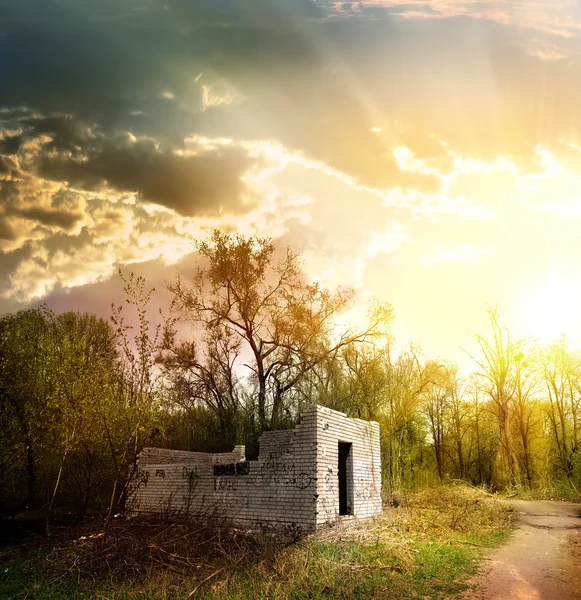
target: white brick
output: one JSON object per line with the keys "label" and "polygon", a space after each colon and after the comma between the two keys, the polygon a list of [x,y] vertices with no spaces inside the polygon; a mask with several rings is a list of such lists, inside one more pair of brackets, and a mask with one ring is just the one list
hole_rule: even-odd
{"label": "white brick", "polygon": [[369,517],[381,511],[381,472],[378,423],[347,418],[344,413],[318,406],[311,406],[304,411],[295,429],[267,432],[260,437],[260,459],[248,463],[248,474],[214,475],[214,466],[234,464],[244,461],[244,446],[236,446],[232,453],[213,454],[146,448],[139,454],[138,469],[130,486],[129,509],[131,515],[177,511],[194,515],[216,511],[230,518],[236,523],[252,526],[257,523],[280,524],[294,523],[308,530],[339,518],[339,491],[338,470],[339,442],[352,443],[347,472],[348,503],[355,518]]}

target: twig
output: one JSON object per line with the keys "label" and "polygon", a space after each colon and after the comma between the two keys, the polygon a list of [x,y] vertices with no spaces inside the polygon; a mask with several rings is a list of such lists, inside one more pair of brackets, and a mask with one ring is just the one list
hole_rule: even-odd
{"label": "twig", "polygon": [[188,600],[194,596],[201,587],[201,586],[214,577],[224,570],[227,567],[222,567],[211,574],[201,581],[189,594],[186,598],[185,600]]}

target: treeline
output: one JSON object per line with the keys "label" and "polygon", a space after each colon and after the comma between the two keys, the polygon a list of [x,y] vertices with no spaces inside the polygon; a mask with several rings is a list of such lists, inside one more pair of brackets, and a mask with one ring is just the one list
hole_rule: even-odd
{"label": "treeline", "polygon": [[106,321],[88,313],[68,312],[57,316],[45,307],[20,312],[0,318],[0,476],[0,510],[4,513],[24,508],[45,508],[50,512],[54,505],[69,507],[84,514],[90,508],[110,506],[112,511],[122,500],[136,454],[148,439],[152,441],[164,418],[159,406],[158,390],[154,389],[151,366],[141,349],[135,354],[124,353],[129,348],[121,326],[116,328]]}
{"label": "treeline", "polygon": [[280,256],[270,240],[216,233],[197,245],[200,267],[188,282],[179,277],[169,287],[175,299],[157,326],[150,325],[147,307],[151,293],[142,277],[125,278],[125,299],[113,306],[109,322],[87,313],[70,312],[58,315],[43,307],[0,317],[0,512],[5,514],[28,508],[41,508],[50,513],[58,508],[82,512],[106,508],[110,516],[121,510],[137,453],[146,445],[205,451],[230,450],[235,443],[246,444],[250,459],[258,454],[258,436],[266,430],[293,426],[304,405],[315,402],[344,411],[351,416],[377,420],[381,425],[384,485],[389,491],[458,478],[494,489],[530,489],[543,494],[577,495],[581,485],[580,430],[581,392],[581,357],[569,348],[564,338],[542,349],[523,339],[513,340],[494,311],[490,310],[491,335],[477,338],[481,353],[474,357],[475,373],[463,380],[454,366],[440,360],[426,360],[416,348],[395,355],[389,329],[393,316],[390,305],[373,304],[367,326],[357,331],[335,325],[340,315],[349,307],[354,295],[350,290],[331,291],[306,281],[297,255],[289,249]]}
{"label": "treeline", "polygon": [[581,455],[579,448],[581,437],[581,355],[571,349],[564,336],[544,347],[525,339],[512,339],[508,330],[500,324],[497,312],[490,309],[491,337],[476,336],[481,354],[473,359],[477,370],[467,377],[460,377],[456,366],[443,361],[422,359],[419,351],[413,348],[393,358],[389,341],[382,348],[374,345],[346,349],[342,354],[342,368],[338,369],[329,395],[319,396],[323,402],[350,413],[378,420],[381,424],[384,484],[392,490],[459,479],[493,490],[529,491],[544,496],[581,497]]}

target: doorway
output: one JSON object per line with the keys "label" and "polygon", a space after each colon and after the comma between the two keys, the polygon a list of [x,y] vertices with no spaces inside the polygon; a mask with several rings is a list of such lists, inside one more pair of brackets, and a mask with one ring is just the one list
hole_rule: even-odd
{"label": "doorway", "polygon": [[338,471],[339,493],[339,515],[353,515],[353,499],[352,486],[353,482],[352,463],[352,443],[342,442],[338,442]]}

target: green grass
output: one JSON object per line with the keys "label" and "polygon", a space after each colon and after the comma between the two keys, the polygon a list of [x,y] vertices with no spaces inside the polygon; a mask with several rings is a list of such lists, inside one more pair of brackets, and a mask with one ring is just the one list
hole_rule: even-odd
{"label": "green grass", "polygon": [[24,553],[10,559],[0,561],[0,598],[5,599],[18,598],[24,600],[70,600],[76,598],[92,598],[89,582],[79,582],[75,576],[71,574],[64,577],[55,576],[42,562],[42,553]]}
{"label": "green grass", "polygon": [[[454,598],[460,594],[486,552],[504,542],[510,534],[511,522],[507,512],[482,493],[455,485],[434,491],[427,490],[411,496],[407,505],[396,509],[387,509],[381,517],[366,522],[347,524],[325,530],[288,546],[274,545],[271,538],[265,542],[258,537],[236,541],[235,545],[209,549],[207,556],[201,555],[185,570],[176,569],[176,562],[169,560],[158,568],[148,563],[141,572],[126,573],[113,564],[94,572],[78,566],[74,543],[61,541],[50,547],[46,544],[0,554],[0,599],[16,598],[33,600],[185,600],[193,590],[197,599],[322,600],[332,598],[441,599]],[[59,553],[58,543],[64,549]]]}

